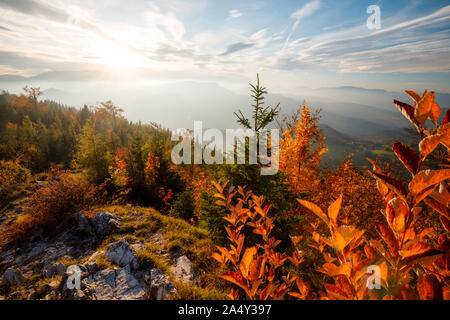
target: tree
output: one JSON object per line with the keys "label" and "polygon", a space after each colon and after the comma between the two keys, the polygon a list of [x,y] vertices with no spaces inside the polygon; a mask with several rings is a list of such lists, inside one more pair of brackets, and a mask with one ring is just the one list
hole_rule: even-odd
{"label": "tree", "polygon": [[275,119],[279,112],[279,102],[276,107],[269,107],[271,106],[264,107],[264,95],[268,93],[265,87],[260,86],[259,75],[257,73],[257,85],[250,84],[251,90],[251,96],[253,99],[254,103],[252,106],[253,109],[252,114],[253,124],[251,124],[251,120],[244,116],[241,110],[239,110],[239,114],[235,112],[235,114],[238,119],[237,122],[247,129],[251,129],[256,132],[259,133],[261,129],[265,128]]}
{"label": "tree", "polygon": [[90,180],[98,184],[103,183],[108,176],[109,158],[110,158],[109,153],[102,138],[96,135],[94,125],[91,120],[88,120],[82,130],[82,132],[79,138],[79,150],[76,156],[75,162],[77,166],[86,169],[86,172]]}
{"label": "tree", "polygon": [[312,113],[305,103],[290,119],[285,117],[283,121],[284,126],[284,130],[280,144],[280,169],[288,174],[290,187],[292,192],[297,195],[303,192],[309,192],[314,189],[314,185],[318,185],[318,167],[321,161],[322,155],[327,152],[327,148],[324,144],[325,137],[322,136],[322,133],[318,125],[320,110]]}

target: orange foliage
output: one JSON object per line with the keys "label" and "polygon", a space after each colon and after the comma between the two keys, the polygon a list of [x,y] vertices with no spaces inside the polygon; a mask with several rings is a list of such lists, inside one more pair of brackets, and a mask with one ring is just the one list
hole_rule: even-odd
{"label": "orange foliage", "polygon": [[[448,273],[449,241],[445,234],[440,235],[437,248],[434,248],[436,241],[433,237],[435,230],[427,229],[418,232],[416,226],[423,210],[419,205],[424,202],[441,214],[441,220],[445,229],[449,232],[448,223],[449,213],[450,189],[447,182],[450,177],[450,169],[432,170],[421,170],[426,157],[441,143],[447,148],[447,154],[443,159],[448,159],[450,131],[447,116],[439,127],[437,121],[441,109],[434,100],[434,92],[424,93],[422,97],[411,91],[406,91],[415,101],[415,107],[395,100],[395,105],[415,126],[421,138],[419,146],[420,154],[400,142],[396,142],[392,148],[402,164],[410,171],[412,177],[407,190],[401,182],[383,172],[375,161],[371,175],[376,179],[377,187],[383,198],[385,208],[382,212],[386,222],[375,223],[381,238],[365,241],[364,253],[359,247],[363,244],[364,230],[359,230],[351,225],[339,225],[337,219],[342,203],[342,196],[329,207],[327,216],[318,206],[303,200],[297,200],[303,205],[315,213],[330,228],[331,240],[314,233],[314,240],[334,249],[338,258],[327,256],[327,263],[323,265],[320,271],[334,278],[335,284],[325,284],[327,293],[324,297],[330,299],[354,299],[377,298],[373,290],[368,292],[364,276],[369,264],[374,264],[379,268],[382,291],[378,293],[383,299],[449,299]],[[423,127],[428,117],[436,127],[430,130]],[[419,277],[415,291],[412,271]],[[442,167],[448,167],[448,163],[443,162]],[[323,246],[318,247],[323,250]]]}
{"label": "orange foliage", "polygon": [[289,175],[290,185],[294,194],[315,190],[318,183],[317,172],[318,174],[318,166],[321,160],[322,155],[328,150],[324,143],[325,138],[322,136],[320,128],[318,127],[319,111],[312,113],[305,103],[290,119],[285,118],[283,121],[285,127],[280,144],[280,169]]}
{"label": "orange foliage", "polygon": [[[267,216],[271,205],[264,205],[265,198],[254,195],[251,191],[247,191],[242,187],[238,187],[235,192],[234,186],[223,192],[228,182],[223,184],[219,183],[213,183],[218,191],[215,195],[218,205],[223,206],[229,209],[229,214],[223,218],[228,222],[226,229],[230,243],[230,249],[218,246],[218,252],[213,253],[213,258],[220,262],[224,268],[228,267],[229,270],[222,274],[221,278],[235,285],[245,293],[247,298],[253,300],[284,299],[287,294],[303,299],[308,295],[309,287],[300,278],[287,276],[280,276],[277,271],[288,259],[295,265],[299,265],[303,260],[299,251],[295,251],[294,255],[290,257],[284,253],[280,253],[274,250],[282,242],[270,236],[274,226],[274,219]],[[261,242],[252,247],[246,247],[246,237],[243,233],[243,227],[250,227],[253,233],[261,236]],[[231,290],[228,296],[233,300],[239,298],[239,291]],[[300,293],[289,290],[296,284]],[[294,243],[298,242],[299,238],[293,238]]]}
{"label": "orange foliage", "polygon": [[167,215],[171,213],[173,205],[173,193],[171,189],[170,188],[167,192],[164,187],[161,187],[158,191],[158,197],[162,200],[163,204],[162,208],[160,209],[161,213],[165,214]]}
{"label": "orange foliage", "polygon": [[149,184],[153,184],[156,180],[157,174],[157,170],[159,169],[160,165],[159,158],[151,152],[149,152],[147,158],[147,160],[145,166],[145,178],[147,183]]}
{"label": "orange foliage", "polygon": [[72,219],[75,213],[89,210],[93,206],[102,202],[105,195],[101,187],[96,187],[90,184],[84,179],[76,177],[69,173],[61,173],[53,171],[50,175],[50,179],[47,186],[41,188],[33,193],[27,201],[22,218],[17,220],[9,226],[2,233],[6,239],[20,241],[28,239],[36,230],[54,231],[55,226],[62,225]]}

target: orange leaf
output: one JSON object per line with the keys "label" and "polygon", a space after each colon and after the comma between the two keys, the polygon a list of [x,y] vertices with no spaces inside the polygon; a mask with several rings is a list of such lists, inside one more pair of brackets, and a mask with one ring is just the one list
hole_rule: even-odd
{"label": "orange leaf", "polygon": [[418,103],[414,113],[414,115],[416,119],[419,123],[423,125],[429,116],[430,116],[435,96],[434,92],[430,92],[424,96]]}
{"label": "orange leaf", "polygon": [[320,207],[319,207],[313,203],[310,202],[305,200],[297,199],[298,202],[305,207],[310,210],[314,213],[328,225],[329,223],[328,217],[325,214]]}
{"label": "orange leaf", "polygon": [[416,195],[423,190],[433,185],[436,185],[445,180],[450,178],[450,169],[443,169],[441,170],[424,170],[418,173],[409,184],[409,188],[412,194]]}
{"label": "orange leaf", "polygon": [[425,159],[430,153],[434,151],[434,149],[438,146],[441,141],[442,137],[442,135],[438,134],[436,135],[429,136],[423,139],[419,144],[419,148],[420,152],[424,158]]}
{"label": "orange leaf", "polygon": [[252,247],[246,249],[244,254],[239,265],[240,270],[244,278],[247,278],[249,273],[250,267],[250,265],[254,259],[254,255],[255,256],[257,252],[257,248],[256,247]]}
{"label": "orange leaf", "polygon": [[341,194],[338,199],[329,206],[328,211],[328,216],[331,222],[335,225],[337,224],[337,218],[341,208],[343,198],[342,194]]}

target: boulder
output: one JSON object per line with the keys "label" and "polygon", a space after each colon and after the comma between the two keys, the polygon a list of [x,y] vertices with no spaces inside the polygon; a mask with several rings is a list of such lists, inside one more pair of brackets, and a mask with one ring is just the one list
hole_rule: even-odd
{"label": "boulder", "polygon": [[188,282],[192,281],[195,277],[194,269],[192,264],[191,262],[186,256],[182,255],[176,259],[176,264],[171,269],[172,275],[173,273],[174,277],[183,282]]}
{"label": "boulder", "polygon": [[93,228],[90,223],[89,219],[82,213],[77,213],[75,217],[75,222],[76,220],[78,230],[83,233],[89,234],[93,234],[94,232]]}
{"label": "boulder", "polygon": [[4,273],[0,282],[5,282],[11,285],[19,285],[23,284],[24,280],[22,272],[19,270],[14,269],[12,268],[8,268]]}
{"label": "boulder", "polygon": [[164,274],[156,268],[151,269],[151,270],[147,280],[150,286],[151,294],[154,298],[158,300],[162,300],[172,293],[176,292],[176,289],[173,283],[169,281],[168,275]]}
{"label": "boulder", "polygon": [[43,271],[42,274],[44,276],[49,278],[55,275],[64,275],[66,267],[60,262],[58,263],[45,266]]}
{"label": "boulder", "polygon": [[124,238],[119,241],[109,244],[105,253],[105,258],[114,263],[120,266],[130,266],[131,269],[138,269],[139,262],[135,251],[128,243]]}
{"label": "boulder", "polygon": [[94,228],[97,235],[102,236],[108,235],[118,230],[119,228],[119,223],[121,219],[114,215],[108,212],[98,212],[91,220],[91,222]]}

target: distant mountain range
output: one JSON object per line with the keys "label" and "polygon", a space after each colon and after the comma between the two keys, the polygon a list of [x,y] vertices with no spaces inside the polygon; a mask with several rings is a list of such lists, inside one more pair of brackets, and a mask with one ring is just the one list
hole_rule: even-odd
{"label": "distant mountain range", "polygon": [[[0,75],[0,88],[19,93],[24,85],[40,86],[44,91],[44,98],[80,107],[84,104],[94,105],[101,101],[111,100],[125,110],[125,116],[132,121],[157,122],[168,128],[192,128],[194,120],[202,120],[204,127],[225,129],[238,127],[233,113],[240,109],[250,117],[250,96],[229,90],[216,83],[189,81],[177,81],[159,85],[131,84],[123,82],[88,80],[90,75],[80,72],[71,74],[70,82],[65,72],[51,72],[28,78],[12,75]],[[393,99],[411,103],[410,99],[405,93],[342,86],[344,87],[314,89],[299,87],[296,94],[291,96],[269,93],[266,98],[266,105],[274,105],[280,102],[282,114],[291,114],[306,100],[311,109],[322,109],[320,124],[324,131],[330,151],[326,157],[330,162],[342,161],[343,153],[358,153],[356,161],[366,164],[365,156],[372,155],[370,149],[384,148],[383,144],[403,136],[404,130],[409,124],[393,105]],[[443,109],[443,115],[450,102],[450,94],[436,93],[436,100]]]}

